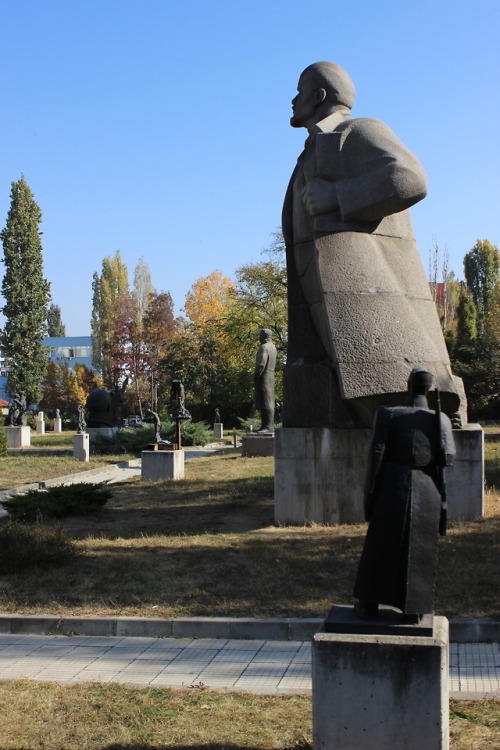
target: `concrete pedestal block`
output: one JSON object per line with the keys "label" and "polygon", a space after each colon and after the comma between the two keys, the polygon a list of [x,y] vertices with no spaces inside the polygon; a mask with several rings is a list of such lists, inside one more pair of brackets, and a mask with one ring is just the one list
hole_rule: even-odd
{"label": "concrete pedestal block", "polygon": [[36,434],[41,435],[45,434],[45,430],[44,413],[40,411],[37,415],[36,428]]}
{"label": "concrete pedestal block", "polygon": [[29,426],[10,426],[5,428],[7,440],[7,447],[12,448],[29,447],[31,444],[31,430]]}
{"label": "concrete pedestal block", "polygon": [[221,423],[214,423],[213,429],[214,433],[214,438],[219,440],[223,439],[223,424]]}
{"label": "concrete pedestal block", "polygon": [[242,457],[266,457],[274,455],[275,447],[275,438],[273,434],[265,435],[254,435],[249,435],[242,437]]}
{"label": "concrete pedestal block", "polygon": [[108,427],[86,427],[86,433],[90,435],[90,440],[92,443],[93,438],[99,436],[113,438],[117,433],[119,428],[114,426]]}
{"label": "concrete pedestal block", "polygon": [[74,444],[74,456],[76,460],[85,462],[89,462],[90,452],[90,439],[88,433],[76,433],[73,438]]}
{"label": "concrete pedestal block", "polygon": [[314,636],[312,653],[313,741],[314,750],[365,750],[401,748],[408,750],[449,750],[448,621],[442,617],[435,617],[433,637],[338,634],[320,632]]}
{"label": "concrete pedestal block", "polygon": [[162,450],[160,451],[142,451],[141,456],[141,481],[152,481],[179,480],[184,478],[184,450]]}
{"label": "concrete pedestal block", "polygon": [[[275,522],[279,524],[298,525],[309,523],[331,524],[364,522],[363,494],[366,468],[373,431],[365,429],[337,429],[322,427],[316,428],[282,428],[275,431]],[[483,431],[479,425],[469,424],[465,428],[453,431],[457,451],[454,463],[447,471],[448,516],[450,520],[457,519],[471,520],[484,514],[484,462]]]}
{"label": "concrete pedestal block", "polygon": [[62,420],[63,419],[55,417],[53,421],[53,429],[54,433],[61,433],[62,431]]}
{"label": "concrete pedestal block", "polygon": [[466,425],[463,429],[453,430],[453,435],[457,452],[453,466],[447,469],[448,518],[452,520],[457,519],[471,520],[484,515],[484,434],[480,425],[471,423]]}
{"label": "concrete pedestal block", "polygon": [[355,523],[364,521],[363,498],[365,468],[371,439],[371,430],[319,428],[282,428],[275,431],[275,523],[301,525],[310,522],[324,524]]}

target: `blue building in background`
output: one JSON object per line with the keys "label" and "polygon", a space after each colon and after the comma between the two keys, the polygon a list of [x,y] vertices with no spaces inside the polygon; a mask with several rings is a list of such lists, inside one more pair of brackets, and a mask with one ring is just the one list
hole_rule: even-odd
{"label": "blue building in background", "polygon": [[[92,347],[91,336],[78,336],[76,337],[48,337],[43,340],[43,344],[49,351],[50,360],[53,364],[62,365],[66,365],[73,370],[76,363],[81,363],[92,369]],[[10,396],[8,386],[8,367],[2,354],[0,351],[0,399],[10,400]]]}

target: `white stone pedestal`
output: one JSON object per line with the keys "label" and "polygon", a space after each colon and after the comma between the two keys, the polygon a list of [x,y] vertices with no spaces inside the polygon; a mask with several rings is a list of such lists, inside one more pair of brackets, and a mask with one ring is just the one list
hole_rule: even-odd
{"label": "white stone pedestal", "polygon": [[453,430],[453,434],[456,450],[456,454],[453,466],[446,470],[448,506],[448,518],[452,520],[459,519],[470,520],[484,515],[484,434],[480,425],[471,423],[461,429]]}
{"label": "white stone pedestal", "polygon": [[89,462],[90,452],[90,439],[88,433],[78,433],[74,435],[74,456],[78,461]]}
{"label": "white stone pedestal", "polygon": [[353,523],[364,521],[363,498],[365,468],[371,439],[371,430],[319,428],[278,428],[275,433],[275,522],[279,524],[303,525],[309,522],[324,524]]}
{"label": "white stone pedestal", "polygon": [[214,438],[219,440],[223,439],[223,424],[221,423],[214,423],[213,428],[214,434]]}
{"label": "white stone pedestal", "polygon": [[5,428],[7,440],[7,447],[12,448],[29,447],[31,444],[31,430],[29,426],[10,426]]}
{"label": "white stone pedestal", "polygon": [[44,412],[38,412],[37,416],[36,425],[36,434],[41,435],[45,434]]}
{"label": "white stone pedestal", "polygon": [[274,434],[253,434],[242,437],[242,457],[266,457],[274,455],[275,447],[275,439]]}
{"label": "white stone pedestal", "polygon": [[314,636],[312,654],[313,721],[313,750],[387,750],[401,748],[411,750],[449,750],[448,621],[442,617],[435,617],[433,637],[341,634],[320,632]]}
{"label": "white stone pedestal", "polygon": [[55,417],[53,421],[53,429],[54,433],[61,433],[62,431],[62,420],[63,419]]}
{"label": "white stone pedestal", "polygon": [[169,480],[179,480],[184,478],[184,450],[160,450],[158,451],[142,451],[141,456],[141,480],[155,482]]}

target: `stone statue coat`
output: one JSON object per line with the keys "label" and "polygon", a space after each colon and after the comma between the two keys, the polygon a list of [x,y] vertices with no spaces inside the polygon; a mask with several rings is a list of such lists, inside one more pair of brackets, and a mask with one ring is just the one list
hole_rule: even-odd
{"label": "stone statue coat", "polygon": [[[394,606],[406,613],[419,614],[432,613],[437,557],[437,544],[441,506],[441,498],[437,483],[438,442],[439,438],[436,412],[416,406],[399,407],[380,407],[377,413],[372,440],[365,509],[369,526],[354,588],[354,595],[361,600]],[[449,463],[455,452],[450,419],[441,413],[441,460]]]}
{"label": "stone statue coat", "polygon": [[[374,119],[351,119],[347,109],[327,117],[318,127],[324,131],[309,137],[290,181],[283,208],[283,231],[286,245],[289,292],[289,334],[287,366],[329,359],[335,367],[341,399],[357,399],[383,395],[385,403],[397,402],[386,395],[405,393],[408,369],[413,364],[421,365],[433,373],[442,396],[443,409],[449,413],[458,409],[459,399],[438,317],[414,237],[409,208],[426,195],[426,178],[420,163],[386,125]],[[318,178],[335,184],[338,208],[327,214],[309,215],[300,193],[308,181]]]}
{"label": "stone statue coat", "polygon": [[270,341],[261,344],[257,352],[255,369],[254,373],[255,389],[255,407],[259,410],[270,410],[274,411],[275,405],[275,397],[274,393],[275,379],[275,369],[277,357],[277,353],[276,346]]}

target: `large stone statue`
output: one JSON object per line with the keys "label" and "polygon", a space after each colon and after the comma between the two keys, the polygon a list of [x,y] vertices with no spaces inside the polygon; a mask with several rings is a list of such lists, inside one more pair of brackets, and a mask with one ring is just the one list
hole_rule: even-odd
{"label": "large stone statue", "polygon": [[449,465],[455,452],[450,420],[445,414],[428,409],[427,395],[432,383],[432,374],[419,366],[412,370],[408,384],[408,396],[405,407],[379,407],[374,427],[366,489],[365,512],[369,525],[355,583],[354,594],[360,601],[356,608],[359,615],[364,618],[376,617],[379,603],[398,607],[406,615],[419,615],[433,612],[433,600],[437,555],[438,532],[445,534],[445,513],[444,466]]}
{"label": "large stone statue", "polygon": [[371,427],[378,404],[401,404],[406,388],[408,367],[419,363],[431,371],[442,394],[443,410],[450,414],[458,410],[460,400],[436,311],[416,245],[408,208],[426,195],[426,178],[421,164],[386,125],[374,119],[352,119],[350,111],[355,99],[355,88],[347,72],[335,63],[321,62],[309,66],[300,76],[297,95],[293,100],[292,127],[304,127],[310,132],[289,184],[283,208],[283,231],[287,250],[289,325],[287,360],[284,375],[284,427]]}
{"label": "large stone statue", "polygon": [[262,329],[259,335],[260,345],[256,357],[256,363],[254,373],[255,395],[255,403],[256,409],[260,411],[261,417],[261,423],[260,432],[271,432],[274,428],[275,394],[274,395],[275,375],[275,370],[277,355],[276,348],[272,341],[272,332],[268,329]]}

